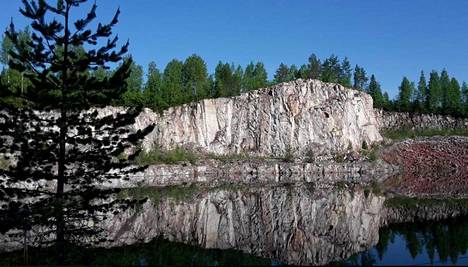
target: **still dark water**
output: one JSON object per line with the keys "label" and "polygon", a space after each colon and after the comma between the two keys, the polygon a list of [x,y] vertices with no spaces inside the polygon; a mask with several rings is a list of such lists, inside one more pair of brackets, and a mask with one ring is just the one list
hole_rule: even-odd
{"label": "still dark water", "polygon": [[[321,187],[311,183],[293,183],[258,188],[252,187],[224,186],[208,189],[191,186],[168,188],[148,188],[130,192],[129,195],[150,197],[151,201],[136,212],[111,221],[112,233],[134,233],[138,239],[147,242],[128,246],[108,248],[87,248],[67,247],[66,265],[147,266],[272,266],[288,264],[293,265],[429,265],[468,265],[468,218],[464,217],[445,221],[396,224],[379,229],[384,198],[368,188],[339,186]],[[40,265],[54,264],[54,248],[36,249],[29,248],[27,264]],[[22,251],[0,254],[0,266],[25,264]]]}
{"label": "still dark water", "polygon": [[[331,265],[343,266],[364,265],[370,266],[375,265],[468,265],[468,217],[438,222],[434,222],[399,224],[380,229],[380,238],[378,244],[367,251],[354,255],[344,262],[336,262]],[[123,247],[111,249],[73,250],[68,259],[69,263],[75,263],[79,262],[83,264],[115,266],[272,266],[283,265],[279,260],[263,258],[232,250],[206,249],[160,239],[156,239],[147,244]],[[47,261],[47,254],[53,253],[53,250],[33,250],[30,255],[31,263],[40,264],[53,264],[53,260]],[[21,255],[17,253],[11,253],[0,259],[0,264],[5,265],[12,263],[22,263]]]}
{"label": "still dark water", "polygon": [[353,256],[345,263],[351,265],[459,265],[464,266],[468,265],[468,217],[437,222],[411,223],[391,225],[392,226],[380,229],[379,238],[379,243],[371,249],[365,252]]}

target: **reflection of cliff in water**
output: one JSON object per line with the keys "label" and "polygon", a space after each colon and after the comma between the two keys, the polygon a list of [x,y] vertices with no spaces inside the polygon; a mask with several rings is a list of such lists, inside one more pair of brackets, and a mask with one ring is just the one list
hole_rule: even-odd
{"label": "reflection of cliff in water", "polygon": [[301,183],[269,187],[223,188],[213,189],[195,193],[189,198],[179,198],[171,196],[161,196],[161,191],[151,195],[151,189],[146,189],[145,193],[152,199],[135,212],[130,211],[120,214],[109,222],[108,227],[112,237],[119,241],[115,245],[140,241],[149,241],[158,235],[173,241],[179,241],[200,246],[205,248],[236,249],[259,256],[277,259],[282,262],[290,264],[325,264],[329,262],[344,259],[377,243],[383,203],[385,199],[360,188],[356,188],[351,191],[347,189],[327,186],[316,189],[312,183]]}

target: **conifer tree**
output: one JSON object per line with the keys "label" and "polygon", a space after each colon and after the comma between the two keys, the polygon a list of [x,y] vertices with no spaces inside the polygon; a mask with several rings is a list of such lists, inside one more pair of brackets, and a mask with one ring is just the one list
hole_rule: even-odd
{"label": "conifer tree", "polygon": [[161,88],[161,97],[162,99],[161,108],[164,109],[168,107],[175,106],[184,103],[186,100],[184,93],[183,82],[183,63],[176,59],[172,59],[166,66],[164,70]]}
{"label": "conifer tree", "polygon": [[143,94],[145,102],[145,105],[154,109],[157,110],[160,108],[159,103],[160,105],[161,97],[160,93],[161,87],[161,74],[154,61],[153,61],[148,64],[147,79],[144,89]]}
{"label": "conifer tree", "polygon": [[[152,127],[135,132],[128,127],[139,113],[137,109],[128,109],[124,112],[108,115],[99,113],[95,108],[108,105],[112,99],[116,99],[126,90],[126,81],[132,61],[128,58],[110,76],[102,80],[97,79],[88,73],[100,67],[108,68],[108,63],[116,63],[121,61],[128,48],[128,42],[119,49],[115,49],[118,39],[112,36],[112,28],[118,21],[119,10],[108,24],[99,24],[94,32],[89,27],[96,17],[97,7],[94,3],[85,18],[71,22],[72,11],[87,1],[83,0],[60,0],[53,6],[41,1],[24,1],[20,13],[32,21],[32,39],[25,44],[20,41],[18,33],[12,23],[6,33],[16,47],[10,53],[9,67],[21,72],[29,68],[34,74],[27,75],[34,87],[23,96],[33,103],[33,109],[4,105],[0,117],[0,153],[10,162],[10,166],[0,170],[0,176],[4,178],[0,184],[0,233],[9,233],[16,230],[26,233],[35,228],[36,242],[55,245],[57,252],[57,264],[63,264],[66,246],[71,243],[82,245],[105,238],[96,225],[107,214],[126,208],[130,203],[108,197],[119,190],[103,186],[109,181],[143,168],[129,166],[127,161],[117,157],[129,148],[135,146]],[[82,56],[76,48],[85,44],[88,48]],[[133,158],[138,151],[129,152],[129,159]],[[102,47],[97,45],[101,39],[107,40]],[[52,188],[48,187],[46,181],[52,182]],[[120,170],[120,175],[113,172]]]}
{"label": "conifer tree", "polygon": [[206,64],[200,56],[193,54],[185,60],[182,72],[183,77],[184,91],[184,102],[188,102],[205,98],[208,94],[208,74]]}
{"label": "conifer tree", "polygon": [[440,76],[440,91],[442,111],[444,112],[448,112],[450,108],[449,101],[450,96],[451,92],[451,87],[450,78],[447,71],[444,68]]}
{"label": "conifer tree", "polygon": [[374,107],[378,107],[379,108],[383,107],[384,101],[380,85],[376,80],[375,76],[373,75],[371,75],[370,83],[369,84],[368,89],[368,93],[372,96],[373,100]]}
{"label": "conifer tree", "polygon": [[339,63],[338,57],[332,54],[331,56],[324,61],[321,68],[322,68],[321,73],[321,80],[325,82],[328,82],[335,83],[339,81],[341,70],[340,61]]}
{"label": "conifer tree", "polygon": [[352,73],[351,65],[347,57],[345,57],[341,64],[340,73],[338,82],[342,85],[349,88],[352,87],[351,81]]}
{"label": "conifer tree", "polygon": [[417,89],[417,97],[415,103],[415,108],[420,112],[425,111],[425,107],[427,106],[426,101],[427,103],[427,85],[425,76],[423,71],[421,71]]}
{"label": "conifer tree", "polygon": [[441,96],[440,79],[438,74],[437,71],[433,70],[430,74],[430,76],[428,86],[427,103],[427,107],[428,111],[434,113],[438,111],[441,106]]}
{"label": "conifer tree", "polygon": [[402,111],[409,111],[411,102],[410,100],[412,92],[412,86],[410,81],[405,77],[404,77],[399,88],[398,105],[399,109]]}
{"label": "conifer tree", "polygon": [[360,90],[364,90],[365,87],[368,80],[365,70],[361,67],[357,65],[355,67],[353,77],[354,75],[354,82],[353,87],[356,89]]}
{"label": "conifer tree", "polygon": [[320,59],[314,54],[313,54],[309,57],[308,62],[309,60],[309,74],[307,78],[316,79],[321,79],[322,65]]}
{"label": "conifer tree", "polygon": [[281,63],[276,71],[275,75],[274,76],[274,83],[280,83],[288,81],[289,75],[289,70],[288,66],[282,63]]}
{"label": "conifer tree", "polygon": [[449,114],[457,116],[462,115],[462,102],[461,90],[459,82],[454,78],[452,78],[450,82],[450,89],[447,98],[447,104],[449,108]]}

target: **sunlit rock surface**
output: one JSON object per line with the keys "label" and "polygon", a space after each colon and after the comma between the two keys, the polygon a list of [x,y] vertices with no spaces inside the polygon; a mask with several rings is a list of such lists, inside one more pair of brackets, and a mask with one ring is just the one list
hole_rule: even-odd
{"label": "sunlit rock surface", "polygon": [[220,189],[199,193],[190,198],[181,200],[175,197],[165,197],[146,202],[140,209],[119,214],[107,223],[110,236],[117,240],[113,245],[129,244],[138,241],[149,241],[158,235],[170,240],[194,244],[206,248],[237,249],[260,256],[277,259],[287,264],[324,264],[337,260],[344,259],[377,243],[382,209],[384,198],[360,189],[351,192],[346,189],[315,188],[315,184],[307,183],[259,188],[227,189]]}
{"label": "sunlit rock surface", "polygon": [[167,149],[177,146],[188,146],[219,154],[229,154],[245,152],[257,155],[282,156],[289,152],[300,156],[311,150],[316,155],[327,155],[349,149],[359,150],[364,142],[370,145],[383,139],[378,131],[371,97],[365,93],[335,84],[326,83],[316,80],[300,80],[279,84],[268,88],[252,91],[235,97],[227,98],[208,99],[168,109],[161,116],[147,109],[140,115],[135,126],[141,128],[150,123],[155,123],[156,127],[152,133],[148,135],[144,142],[143,147],[148,150],[157,145]]}

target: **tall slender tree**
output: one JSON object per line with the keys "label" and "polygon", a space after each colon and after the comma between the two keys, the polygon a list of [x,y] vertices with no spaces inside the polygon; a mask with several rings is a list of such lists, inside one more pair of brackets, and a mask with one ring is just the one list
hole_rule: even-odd
{"label": "tall slender tree", "polygon": [[[57,262],[63,265],[65,248],[68,243],[80,244],[100,239],[97,225],[103,214],[123,208],[126,203],[109,199],[109,194],[116,193],[116,189],[107,189],[102,187],[108,180],[120,177],[110,170],[121,170],[122,175],[142,169],[129,167],[126,161],[117,159],[118,155],[137,143],[152,127],[133,133],[127,126],[135,121],[139,110],[129,109],[125,112],[109,115],[101,114],[94,108],[107,105],[123,93],[126,88],[126,82],[132,62],[129,58],[115,70],[110,77],[101,80],[89,75],[89,71],[101,67],[108,68],[107,64],[121,61],[128,48],[128,42],[119,49],[115,49],[118,39],[112,36],[112,28],[118,21],[119,10],[108,24],[99,24],[94,32],[88,27],[96,17],[97,5],[93,4],[85,18],[71,22],[72,11],[87,1],[81,0],[60,0],[53,6],[44,1],[24,1],[20,13],[32,21],[32,40],[22,44],[12,22],[6,34],[13,42],[15,49],[10,52],[9,67],[21,72],[29,68],[34,74],[28,75],[35,88],[23,96],[34,102],[34,107],[37,111],[5,105],[0,115],[0,152],[11,161],[10,167],[0,170],[3,180],[0,184],[0,202],[5,203],[0,206],[0,229],[2,233],[17,229],[26,232],[37,226],[35,235],[43,234],[43,242],[54,242],[57,250]],[[85,45],[89,48],[83,56],[79,56],[77,47]],[[107,39],[103,46],[98,46],[100,39]],[[46,187],[46,181],[52,181],[53,188]],[[136,154],[130,153],[130,158]]]}
{"label": "tall slender tree", "polygon": [[160,105],[161,97],[160,93],[161,87],[161,74],[155,62],[151,61],[148,66],[146,84],[145,83],[143,94],[146,106],[150,107],[156,110],[160,110]]}
{"label": "tall slender tree", "polygon": [[368,93],[372,96],[373,100],[374,107],[378,107],[379,108],[383,107],[384,103],[384,99],[382,93],[380,84],[377,81],[374,75],[371,75],[370,82],[368,88]]}
{"label": "tall slender tree", "polygon": [[411,101],[410,102],[412,88],[411,83],[406,77],[404,77],[399,88],[398,105],[399,109],[402,111],[409,111],[410,107]]}
{"label": "tall slender tree", "polygon": [[338,82],[342,85],[349,88],[352,87],[351,80],[352,74],[352,70],[351,65],[347,57],[345,57],[341,64],[340,73],[339,77]]}
{"label": "tall slender tree", "polygon": [[425,76],[423,71],[421,71],[419,80],[417,88],[417,97],[415,103],[415,107],[417,110],[417,111],[421,112],[425,111],[425,107],[427,106],[426,101],[427,103],[427,85]]}
{"label": "tall slender tree", "polygon": [[319,79],[321,78],[322,66],[320,59],[314,54],[313,54],[309,57],[308,62],[309,60],[309,74],[307,78],[315,79]]}
{"label": "tall slender tree", "polygon": [[340,77],[341,69],[340,63],[337,56],[332,54],[331,56],[324,61],[322,65],[321,80],[325,82],[330,82],[334,83],[338,82]]}
{"label": "tall slender tree", "polygon": [[354,82],[353,86],[355,89],[362,90],[366,87],[366,84],[368,80],[365,70],[361,67],[357,65],[356,64],[354,71]]}
{"label": "tall slender tree", "polygon": [[276,71],[275,75],[274,76],[274,83],[280,83],[288,81],[289,75],[289,70],[288,66],[282,63],[281,63]]}
{"label": "tall slender tree", "polygon": [[440,79],[437,71],[433,70],[430,74],[430,76],[428,86],[427,103],[427,107],[428,111],[433,113],[438,111],[441,106],[441,94]]}
{"label": "tall slender tree", "polygon": [[185,60],[182,72],[185,91],[184,95],[187,102],[197,100],[208,96],[208,74],[206,64],[204,60],[200,56],[193,54]]}
{"label": "tall slender tree", "polygon": [[443,69],[440,76],[440,87],[442,111],[444,112],[448,112],[450,108],[449,101],[450,96],[451,92],[451,85],[450,78],[446,69]]}

